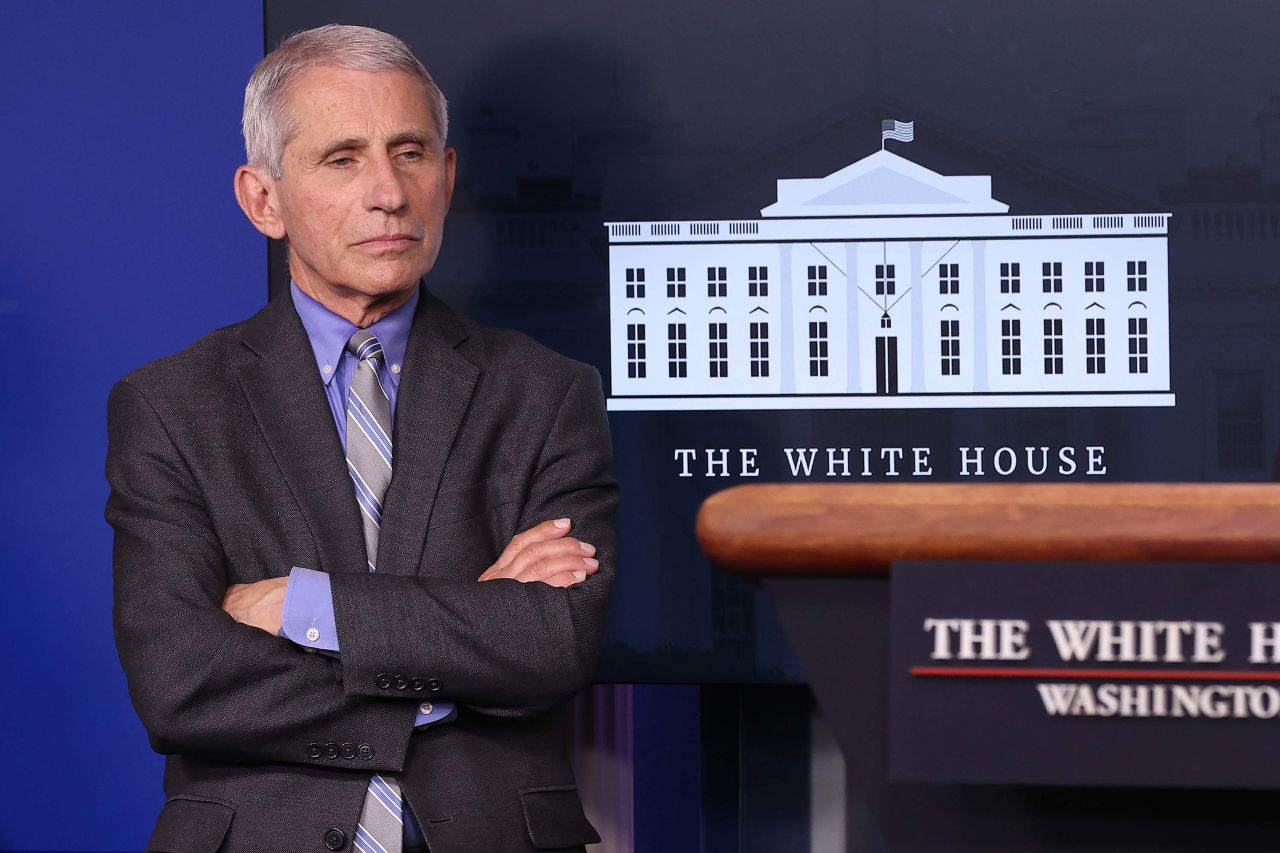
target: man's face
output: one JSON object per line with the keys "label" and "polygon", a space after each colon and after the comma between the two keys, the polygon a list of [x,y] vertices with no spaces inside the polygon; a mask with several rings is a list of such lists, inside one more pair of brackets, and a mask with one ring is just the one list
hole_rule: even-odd
{"label": "man's face", "polygon": [[410,291],[436,261],[453,187],[455,153],[438,138],[422,82],[401,71],[370,72],[334,67],[318,67],[302,73],[288,92],[287,109],[296,133],[284,145],[281,177],[276,183],[280,222],[289,241],[291,274],[298,285],[314,296],[385,299]]}

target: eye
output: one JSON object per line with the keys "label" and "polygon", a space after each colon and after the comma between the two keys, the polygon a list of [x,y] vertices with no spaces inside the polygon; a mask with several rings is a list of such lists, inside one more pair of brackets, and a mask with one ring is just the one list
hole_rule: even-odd
{"label": "eye", "polygon": [[419,160],[424,156],[422,152],[416,149],[409,149],[400,153],[399,157],[412,161]]}
{"label": "eye", "polygon": [[330,165],[342,168],[350,165],[354,162],[353,158],[345,156],[339,156],[330,160]]}

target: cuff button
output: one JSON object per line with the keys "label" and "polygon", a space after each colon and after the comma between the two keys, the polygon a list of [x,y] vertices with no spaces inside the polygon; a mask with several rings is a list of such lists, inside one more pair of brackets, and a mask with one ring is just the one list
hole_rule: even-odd
{"label": "cuff button", "polygon": [[382,689],[386,689],[390,688],[392,682],[389,676],[384,673],[379,673],[375,678],[375,683],[378,688]]}
{"label": "cuff button", "polygon": [[420,678],[415,678],[410,681],[410,686],[413,691],[420,692],[424,690],[426,685],[424,679]]}
{"label": "cuff button", "polygon": [[433,678],[427,681],[427,688],[432,692],[438,692],[443,689],[443,684],[439,679]]}
{"label": "cuff button", "polygon": [[374,748],[368,744],[363,744],[363,743],[358,746],[358,755],[363,760],[371,760],[374,755]]}
{"label": "cuff button", "polygon": [[320,758],[323,754],[323,747],[317,742],[308,743],[307,752],[308,757],[315,759]]}
{"label": "cuff button", "polygon": [[357,754],[357,747],[352,743],[348,742],[341,745],[341,755],[343,759],[350,760],[354,759]]}

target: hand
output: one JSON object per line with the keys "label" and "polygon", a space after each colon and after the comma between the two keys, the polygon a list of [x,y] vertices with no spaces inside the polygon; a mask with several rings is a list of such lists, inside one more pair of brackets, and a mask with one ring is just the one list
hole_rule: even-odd
{"label": "hand", "polygon": [[281,577],[245,584],[233,584],[228,587],[222,603],[222,609],[229,613],[235,621],[256,627],[275,635],[281,630],[282,614],[288,577]]}
{"label": "hand", "polygon": [[495,563],[479,577],[479,581],[507,578],[523,582],[537,581],[558,587],[566,587],[583,581],[598,570],[599,564],[593,557],[595,550],[594,546],[567,535],[571,526],[571,519],[563,518],[542,523],[515,536]]}

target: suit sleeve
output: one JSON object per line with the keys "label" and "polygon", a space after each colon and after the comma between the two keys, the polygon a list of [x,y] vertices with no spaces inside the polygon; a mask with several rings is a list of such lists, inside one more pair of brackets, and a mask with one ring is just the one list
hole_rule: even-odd
{"label": "suit sleeve", "polygon": [[599,376],[593,368],[577,365],[543,442],[519,523],[520,531],[558,516],[572,519],[571,535],[594,544],[600,569],[581,583],[566,588],[509,580],[475,581],[351,573],[331,576],[337,629],[342,641],[345,690],[352,695],[387,695],[387,679],[422,679],[437,699],[454,701],[495,716],[526,716],[542,712],[584,688],[593,677],[616,560],[614,521],[619,489],[611,474],[611,443]]}
{"label": "suit sleeve", "polygon": [[[133,703],[157,752],[200,755],[251,763],[278,762],[388,771],[401,770],[416,708],[411,702],[355,696],[344,690],[342,664],[328,656],[304,653],[286,639],[234,621],[220,606],[228,584],[225,557],[194,476],[158,415],[138,388],[126,380],[115,385],[108,403],[109,445],[106,470],[111,489],[105,516],[115,530],[113,559],[115,639]],[[360,745],[358,758],[327,758],[327,744]]]}
{"label": "suit sleeve", "polygon": [[[307,650],[337,657],[340,651],[334,619],[333,606],[329,577],[326,573],[295,566],[291,569],[282,614],[282,629],[278,634]],[[450,716],[455,707],[449,702],[436,702],[420,706],[414,722],[415,728],[436,723]],[[422,708],[432,708],[428,712]]]}

